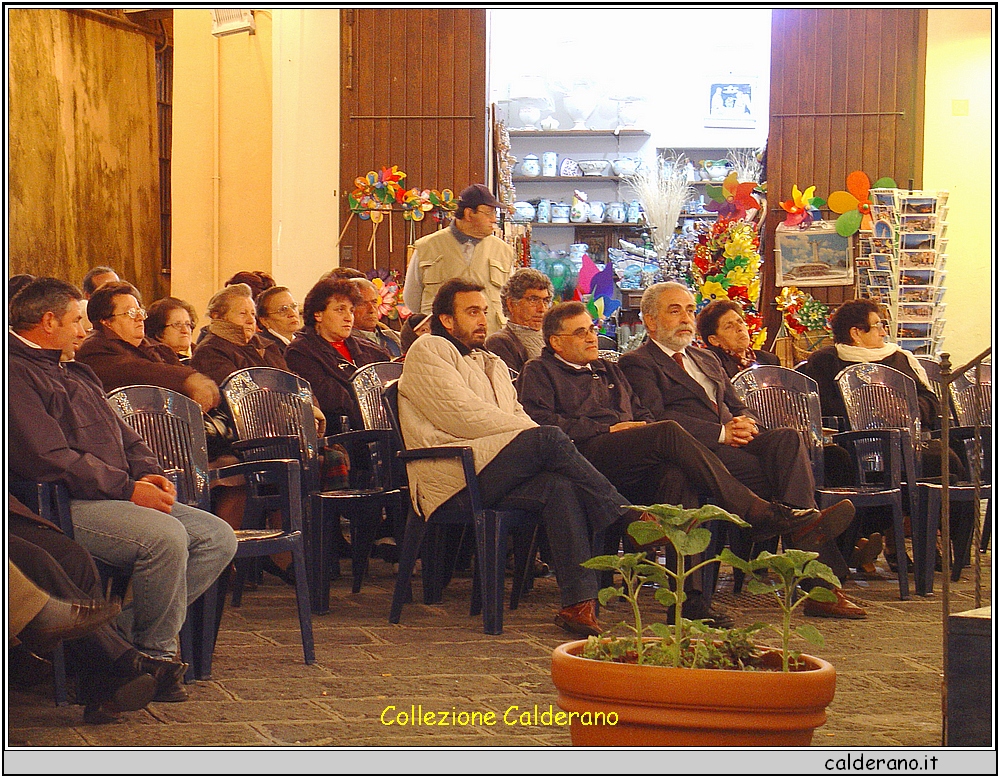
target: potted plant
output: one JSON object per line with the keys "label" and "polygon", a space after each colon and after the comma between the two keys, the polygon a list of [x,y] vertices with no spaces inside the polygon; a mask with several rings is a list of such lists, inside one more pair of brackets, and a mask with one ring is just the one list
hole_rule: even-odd
{"label": "potted plant", "polygon": [[[600,636],[563,644],[553,651],[552,677],[559,694],[557,703],[566,712],[574,745],[741,746],[809,745],[814,729],[826,721],[825,709],[834,695],[835,673],[829,662],[791,650],[791,613],[808,598],[828,602],[836,595],[818,585],[796,598],[803,581],[820,579],[839,587],[839,580],[815,553],[792,549],[780,554],[763,553],[748,563],[728,551],[692,565],[691,558],[707,550],[712,534],[701,524],[717,519],[748,527],[740,518],[712,505],[690,510],[671,505],[629,506],[646,514],[627,528],[640,547],[667,540],[677,553],[676,571],[646,557],[646,551],[593,557],[584,566],[621,575],[621,585],[602,588],[598,597],[603,605],[618,597],[628,605],[632,616]],[[768,626],[761,622],[742,629],[719,630],[681,616],[685,580],[707,565],[724,561],[748,573],[747,591],[773,594],[782,610],[781,649],[756,646],[753,636]],[[655,599],[673,612],[673,624],[644,623],[638,601],[644,583],[657,583]],[[804,639],[822,644],[822,638],[813,626],[795,630]]]}

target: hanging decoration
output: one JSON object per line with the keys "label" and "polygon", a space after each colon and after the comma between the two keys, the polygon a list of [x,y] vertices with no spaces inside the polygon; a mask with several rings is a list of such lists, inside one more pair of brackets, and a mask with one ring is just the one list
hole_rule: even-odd
{"label": "hanging decoration", "polygon": [[821,220],[821,215],[819,209],[827,204],[823,199],[815,196],[815,186],[809,186],[804,192],[800,191],[797,185],[793,183],[791,199],[779,203],[788,214],[782,224],[788,227],[798,227],[802,229],[808,228],[814,220]]}
{"label": "hanging decoration", "polygon": [[[844,237],[849,237],[860,230],[870,232],[872,227],[870,191],[872,187],[868,176],[862,171],[854,171],[847,176],[847,191],[840,190],[832,192],[827,200],[829,208],[840,215],[835,224],[837,233]],[[875,182],[875,188],[896,188],[895,180],[884,176]]]}
{"label": "hanging decoration", "polygon": [[[376,245],[375,241],[379,224],[395,210],[401,210],[405,220],[410,223],[410,243],[413,243],[413,224],[423,220],[428,213],[439,225],[444,219],[446,214],[457,209],[457,201],[451,189],[438,190],[434,189],[404,188],[406,173],[400,170],[396,164],[355,178],[354,190],[348,194],[348,203],[351,214],[340,235],[337,245],[341,242],[351,222],[355,216],[364,221],[370,221],[373,225],[372,235],[367,248],[372,251],[373,265],[377,267]],[[393,232],[389,228],[389,252],[393,252]]]}
{"label": "hanging decoration", "polygon": [[753,194],[758,185],[755,181],[739,182],[737,173],[732,172],[724,180],[721,186],[706,184],[706,194],[711,201],[705,205],[707,210],[717,212],[722,217],[737,219],[747,219],[748,213],[755,212],[760,208],[760,204]]}
{"label": "hanging decoration", "polygon": [[757,308],[760,292],[760,268],[759,237],[753,225],[740,219],[720,217],[716,222],[699,234],[690,270],[690,280],[699,310],[714,299],[730,299],[741,305],[749,330],[753,347],[758,349],[766,338],[766,330],[762,329],[762,318]]}
{"label": "hanging decoration", "polygon": [[590,257],[588,253],[584,253],[573,298],[583,303],[590,314],[600,326],[604,325],[605,320],[621,307],[621,301],[615,298],[615,278],[613,262],[607,262],[603,269],[599,269]]}

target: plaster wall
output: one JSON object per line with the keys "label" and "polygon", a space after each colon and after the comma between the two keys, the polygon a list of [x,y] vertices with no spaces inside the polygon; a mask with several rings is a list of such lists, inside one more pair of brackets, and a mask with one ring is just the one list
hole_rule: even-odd
{"label": "plaster wall", "polygon": [[995,124],[996,114],[992,31],[994,27],[991,10],[965,9],[934,9],[928,10],[923,183],[925,190],[948,190],[948,201],[946,322],[943,350],[949,353],[954,366],[962,364],[991,345],[994,328],[995,253],[996,249]]}

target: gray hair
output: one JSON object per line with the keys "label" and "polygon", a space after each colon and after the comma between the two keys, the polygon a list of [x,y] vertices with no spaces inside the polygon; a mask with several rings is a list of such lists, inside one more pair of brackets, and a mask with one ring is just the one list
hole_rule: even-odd
{"label": "gray hair", "polygon": [[378,294],[378,289],[371,280],[365,277],[356,277],[347,279],[360,287],[366,288]]}
{"label": "gray hair", "polygon": [[508,279],[500,291],[502,310],[503,314],[509,316],[508,301],[516,301],[522,299],[527,292],[533,289],[546,290],[550,296],[554,296],[554,288],[552,282],[544,273],[532,268],[518,268]]}
{"label": "gray hair", "polygon": [[662,282],[656,283],[648,287],[643,293],[640,304],[640,311],[644,322],[657,316],[658,312],[660,297],[666,292],[671,289],[679,289],[691,295],[691,290],[682,283],[672,282]]}
{"label": "gray hair", "polygon": [[253,302],[252,290],[248,284],[240,283],[225,287],[213,295],[209,301],[207,311],[208,316],[213,319],[224,319],[234,301],[239,298],[248,298]]}

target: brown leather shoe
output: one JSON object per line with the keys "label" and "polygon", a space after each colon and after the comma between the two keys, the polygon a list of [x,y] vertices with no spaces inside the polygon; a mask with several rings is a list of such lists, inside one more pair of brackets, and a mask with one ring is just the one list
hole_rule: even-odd
{"label": "brown leather shoe", "polygon": [[848,500],[843,500],[819,512],[818,517],[793,530],[791,534],[791,547],[798,548],[804,550],[815,551],[828,542],[834,540],[843,533],[854,519],[855,511],[853,504]]}
{"label": "brown leather shoe", "polygon": [[603,630],[596,617],[596,598],[580,602],[562,609],[555,617],[554,622],[566,631],[576,635],[583,636],[600,635]]}
{"label": "brown leather shoe", "polygon": [[25,628],[32,639],[41,645],[50,645],[62,640],[72,640],[87,634],[108,623],[119,614],[121,607],[118,601],[109,602],[102,600],[78,601],[66,602],[52,598],[49,603],[58,606],[53,608],[51,614],[45,609]]}
{"label": "brown leather shoe", "polygon": [[811,599],[807,601],[803,610],[806,617],[828,618],[859,619],[864,619],[868,616],[864,609],[850,601],[842,589],[832,589],[837,598],[836,602],[819,602]]}

